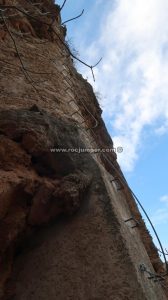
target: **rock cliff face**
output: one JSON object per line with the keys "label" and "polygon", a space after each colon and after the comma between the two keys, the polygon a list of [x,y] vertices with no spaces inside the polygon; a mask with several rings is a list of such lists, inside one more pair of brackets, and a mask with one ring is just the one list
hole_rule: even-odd
{"label": "rock cliff face", "polygon": [[[163,267],[151,238],[127,186],[121,183],[122,174],[116,160],[115,152],[97,153],[84,152],[79,153],[78,149],[113,149],[113,144],[101,117],[101,110],[91,86],[75,69],[65,39],[66,28],[61,25],[60,8],[51,1],[0,0],[1,15],[0,24],[0,128],[0,299],[31,300],[41,299],[60,300],[76,299],[83,300],[100,299],[127,300],[156,300],[167,299],[160,282],[148,279],[148,274],[139,269],[142,264],[152,273],[163,272]],[[123,222],[133,216],[138,221],[139,227],[134,227],[134,221]],[[117,179],[121,188],[117,188]]]}

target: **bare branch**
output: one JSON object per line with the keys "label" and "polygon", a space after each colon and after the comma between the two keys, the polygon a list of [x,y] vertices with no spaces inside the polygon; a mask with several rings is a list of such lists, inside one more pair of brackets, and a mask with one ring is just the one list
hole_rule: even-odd
{"label": "bare branch", "polygon": [[91,67],[94,68],[101,62],[102,58],[100,58],[100,60],[93,66]]}
{"label": "bare branch", "polygon": [[91,68],[92,76],[95,83],[95,75],[94,74],[92,66]]}
{"label": "bare branch", "polygon": [[[28,17],[33,19],[41,23],[42,24],[48,25],[49,27],[52,31],[57,37],[63,45],[64,45],[68,52],[71,57],[72,57],[78,61],[82,64],[91,69],[92,74],[93,78],[94,82],[95,81],[95,77],[93,72],[93,68],[94,68],[99,64],[102,59],[102,58],[94,65],[92,66],[86,63],[85,62],[74,55],[66,44],[59,35],[53,28],[50,23],[43,21],[34,16],[31,15],[27,12],[26,11],[19,8],[15,6],[11,5],[0,5],[0,8],[11,9],[11,8],[15,9],[24,14]],[[64,2],[66,2],[65,0]]]}
{"label": "bare branch", "polygon": [[77,16],[73,18],[67,20],[62,23],[61,25],[63,25],[69,22],[79,18],[83,15],[84,11],[84,8],[81,13]]}
{"label": "bare branch", "polygon": [[[166,249],[165,248],[164,255],[168,255],[168,250]],[[159,249],[157,247],[157,249],[159,253],[163,254],[163,252]]]}
{"label": "bare branch", "polygon": [[4,25],[9,35],[10,36],[12,41],[13,41],[14,47],[16,51],[17,55],[19,59],[22,71],[25,77],[28,82],[33,88],[36,92],[41,99],[42,97],[36,87],[35,85],[34,87],[34,81],[28,73],[26,68],[25,67],[20,55],[15,39],[12,34],[7,24],[5,19],[4,18],[3,12],[0,8],[0,14],[2,18]]}
{"label": "bare branch", "polygon": [[60,12],[62,10],[65,5],[67,1],[68,0],[64,0],[64,1],[60,9]]}

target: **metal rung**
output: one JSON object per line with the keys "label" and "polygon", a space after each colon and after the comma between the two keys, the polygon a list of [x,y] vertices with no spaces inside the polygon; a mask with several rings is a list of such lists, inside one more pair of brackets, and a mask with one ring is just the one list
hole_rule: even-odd
{"label": "metal rung", "polygon": [[130,217],[130,218],[124,221],[126,223],[130,221],[134,221],[135,223],[135,225],[131,227],[132,229],[138,227],[139,225],[139,223],[134,217]]}
{"label": "metal rung", "polygon": [[41,7],[42,3],[40,2],[38,3],[32,3],[33,6],[37,6],[40,5]]}
{"label": "metal rung", "polygon": [[161,277],[160,277],[154,280],[158,281],[164,281],[165,279]]}
{"label": "metal rung", "polygon": [[115,179],[110,180],[110,182],[116,182],[115,185],[116,185],[116,189],[119,190],[125,189],[124,188],[124,187],[118,178],[113,178]]}
{"label": "metal rung", "polygon": [[116,179],[112,179],[112,180],[109,181],[112,182],[116,181]]}
{"label": "metal rung", "polygon": [[123,190],[124,188],[125,187],[120,187],[119,189],[117,186],[117,190]]}
{"label": "metal rung", "polygon": [[141,272],[146,272],[147,270],[146,271],[146,266],[144,264],[140,264],[139,269]]}
{"label": "metal rung", "polygon": [[161,275],[157,275],[156,273],[155,277],[158,278],[162,278]]}
{"label": "metal rung", "polygon": [[74,99],[70,99],[72,100],[68,101],[68,105],[69,104],[72,102],[76,103]]}
{"label": "metal rung", "polygon": [[85,119],[82,123],[79,124],[81,125],[85,123]]}
{"label": "metal rung", "polygon": [[76,111],[71,115],[71,117],[76,114],[80,112],[78,111],[80,110]]}
{"label": "metal rung", "polygon": [[128,222],[132,220],[134,220],[134,218],[132,217],[128,219],[123,222]]}
{"label": "metal rung", "polygon": [[132,229],[138,227],[138,224],[135,225],[131,227]]}

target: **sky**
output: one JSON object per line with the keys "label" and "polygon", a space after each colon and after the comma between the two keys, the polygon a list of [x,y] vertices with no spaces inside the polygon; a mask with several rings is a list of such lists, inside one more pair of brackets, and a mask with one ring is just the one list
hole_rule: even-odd
{"label": "sky", "polygon": [[[66,4],[62,11],[62,22],[77,15],[84,9],[84,14],[77,20],[67,23],[68,34],[67,39],[72,49],[78,52],[81,59],[92,65],[102,57],[102,61],[95,69],[96,82],[93,81],[90,70],[77,63],[78,70],[92,85],[98,97],[100,105],[103,110],[103,117],[109,132],[113,140],[115,147],[122,146],[124,151],[118,155],[118,161],[130,186],[138,197],[148,213],[159,235],[164,247],[168,249],[168,157],[167,153],[168,147],[168,26],[168,0],[67,0]],[[58,0],[57,3],[61,5],[63,1]]]}

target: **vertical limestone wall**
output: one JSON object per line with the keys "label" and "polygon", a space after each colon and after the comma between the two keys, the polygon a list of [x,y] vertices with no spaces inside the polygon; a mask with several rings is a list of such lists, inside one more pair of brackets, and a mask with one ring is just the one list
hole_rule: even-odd
{"label": "vertical limestone wall", "polygon": [[[167,299],[160,283],[148,279],[148,275],[140,271],[140,265],[144,264],[152,273],[162,270],[162,265],[136,205],[127,188],[118,189],[112,180],[116,175],[115,168],[121,173],[114,151],[106,154],[107,159],[100,153],[66,153],[62,154],[49,150],[58,147],[72,148],[111,149],[113,144],[101,117],[101,110],[90,84],[77,73],[65,42],[65,30],[62,26],[58,7],[51,1],[44,1],[43,6],[33,5],[28,1],[15,1],[15,5],[28,11],[32,15],[37,15],[34,19],[28,16],[17,16],[16,20],[21,19],[19,28],[14,21],[8,23],[8,31],[1,19],[0,72],[0,138],[0,174],[1,180],[0,191],[1,199],[0,210],[1,256],[0,265],[2,270],[0,279],[1,299],[29,300],[44,299],[54,299],[65,300],[71,299],[88,300],[95,299],[134,300],[143,299],[154,300]],[[50,11],[55,18],[52,29],[46,24],[51,22],[51,16],[40,16],[37,8],[44,12]],[[133,223],[124,221],[134,215],[141,225],[132,229]],[[6,13],[7,17],[17,11],[10,8]],[[10,31],[15,42],[11,38]],[[9,1],[5,1],[7,6]]]}

